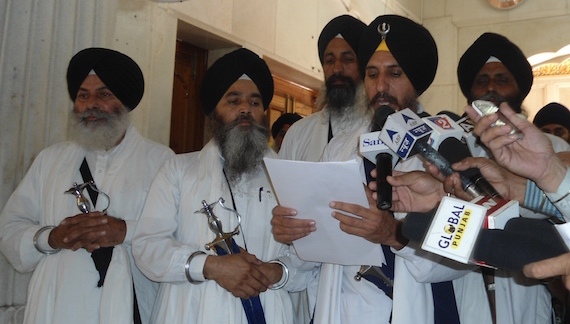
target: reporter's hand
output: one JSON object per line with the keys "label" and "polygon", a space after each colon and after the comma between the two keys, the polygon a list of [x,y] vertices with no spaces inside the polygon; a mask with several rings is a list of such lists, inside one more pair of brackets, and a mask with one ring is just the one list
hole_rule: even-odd
{"label": "reporter's hand", "polygon": [[477,122],[473,131],[492,153],[495,160],[500,165],[518,175],[535,181],[540,188],[548,192],[555,192],[562,180],[566,172],[566,167],[562,161],[556,157],[551,142],[542,131],[526,120],[519,117],[506,103],[502,103],[499,108],[502,114],[524,134],[523,138],[519,139],[518,135],[508,135],[512,129],[510,125],[490,127],[498,118],[498,113],[482,117],[478,115],[470,105],[466,106],[465,110],[469,117]]}
{"label": "reporter's hand", "polygon": [[524,266],[523,271],[524,275],[530,278],[539,279],[545,279],[561,275],[567,289],[570,290],[570,252],[556,257],[528,264]]}
{"label": "reporter's hand", "polygon": [[387,180],[393,187],[392,203],[392,210],[395,212],[427,212],[434,208],[445,194],[443,187],[441,182],[429,174],[423,171],[401,172],[393,169],[393,175],[388,177]]}

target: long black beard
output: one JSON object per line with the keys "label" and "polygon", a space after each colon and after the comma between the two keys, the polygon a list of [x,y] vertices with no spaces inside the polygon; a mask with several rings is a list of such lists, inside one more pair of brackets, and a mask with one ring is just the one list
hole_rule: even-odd
{"label": "long black beard", "polygon": [[[355,104],[357,86],[353,79],[339,74],[334,74],[326,82],[326,104],[331,114],[334,115],[339,116],[344,114],[344,109],[351,107]],[[339,80],[345,83],[342,85],[338,85],[334,83]]]}
{"label": "long black beard", "polygon": [[[241,115],[238,119],[225,126],[222,119],[215,111],[212,120],[213,138],[219,145],[224,162],[224,169],[229,182],[233,184],[239,182],[243,177],[252,176],[263,167],[263,158],[269,147],[267,143],[269,136],[269,129],[265,115],[261,123],[257,123],[250,115]],[[254,127],[237,126],[242,120],[247,120],[251,122]]]}
{"label": "long black beard", "polygon": [[[129,110],[123,106],[111,114],[97,109],[93,109],[80,113],[73,110],[69,116],[68,125],[68,139],[88,150],[95,151],[106,151],[116,146],[120,141],[126,132],[130,124],[129,114]],[[102,119],[96,122],[88,122],[87,117],[95,116]]]}

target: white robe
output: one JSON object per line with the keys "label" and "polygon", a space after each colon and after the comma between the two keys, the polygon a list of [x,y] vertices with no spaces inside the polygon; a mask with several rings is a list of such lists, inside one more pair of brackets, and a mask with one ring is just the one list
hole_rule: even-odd
{"label": "white robe", "polygon": [[[394,251],[396,255],[395,268],[395,284],[393,300],[393,323],[433,323],[433,300],[430,283],[453,280],[456,300],[461,323],[491,323],[491,317],[482,277],[475,267],[465,266],[423,251],[416,245],[412,243],[399,251]],[[368,291],[367,285],[361,285],[360,298],[349,296],[343,297],[342,286],[358,287],[351,279],[359,267],[343,267],[345,274],[340,275],[339,266],[322,265],[318,292],[315,285],[309,287],[310,310],[314,308],[315,299],[320,300],[315,317],[315,323],[348,323],[355,319],[349,309],[360,310],[358,321],[382,322],[385,315],[380,315],[380,309],[385,309],[385,304],[377,305],[378,314],[368,313],[360,309],[366,305],[367,300],[382,299],[383,292],[379,289]],[[311,119],[304,119],[294,124],[285,137],[280,154],[281,158],[301,160],[314,158],[318,155],[323,160],[346,160],[357,157],[358,136],[368,131],[364,124],[357,132],[333,137],[330,144],[326,144],[328,125],[322,116]],[[545,323],[550,321],[550,296],[544,286],[519,274],[506,273],[500,270],[496,277],[497,323]],[[422,170],[422,164],[418,157],[404,163],[400,162],[396,169],[403,171]],[[557,151],[564,150],[564,146],[553,140]],[[406,214],[395,214],[400,220]]]}
{"label": "white robe", "polygon": [[[389,299],[382,290],[364,280],[356,282],[353,278],[360,267],[333,265],[322,265],[317,297],[317,306],[315,316],[315,323],[351,323],[357,318],[359,322],[388,323],[391,314],[393,323],[433,323],[434,311],[431,283],[452,280],[462,276],[470,271],[472,267],[467,267],[419,249],[415,244],[412,243],[398,251],[392,250],[396,254],[394,268],[394,283],[393,300]],[[358,153],[358,142],[360,134],[367,133],[369,128],[365,123],[353,132],[335,136],[324,150],[323,161],[335,160],[340,161],[352,159],[362,162],[362,158]],[[395,169],[402,171],[420,170],[423,164],[419,158],[414,157],[405,162],[400,161]],[[323,275],[329,277],[330,268],[341,269],[345,274],[337,279],[343,281],[330,284],[330,280],[323,279]],[[401,220],[406,214],[397,212],[394,217]],[[332,306],[320,305],[322,301],[333,301]],[[364,167],[360,167],[363,183],[365,180]],[[337,303],[348,305],[340,309],[333,306]],[[345,290],[354,292],[353,296],[343,294]],[[342,286],[344,290],[337,290],[334,286]],[[469,323],[479,323],[473,317]],[[351,309],[360,310],[352,313]],[[376,300],[376,304],[369,303]]]}
{"label": "white robe", "polygon": [[[113,255],[103,287],[96,288],[99,276],[89,253],[84,248],[76,251],[66,250],[48,256],[38,252],[33,244],[34,234],[42,227],[48,225],[58,225],[63,219],[80,213],[73,195],[63,193],[75,182],[82,183],[79,167],[87,153],[84,149],[70,142],[56,144],[40,152],[22,181],[8,201],[0,216],[0,248],[11,264],[20,272],[34,272],[28,287],[28,295],[24,323],[84,323],[132,323],[133,307],[133,277],[136,287],[137,297],[143,323],[149,323],[150,312],[158,287],[143,276],[134,265],[130,249],[130,242],[153,178],[165,160],[174,154],[166,147],[147,140],[138,134],[134,127],[130,126],[124,138],[118,146],[105,154],[92,154],[98,165],[101,160],[111,159],[107,165],[103,181],[96,183],[99,189],[110,196],[109,215],[125,220],[127,227],[125,241],[113,249]],[[97,210],[105,209],[106,201],[100,197],[97,204]],[[90,165],[92,174],[95,169]]]}
{"label": "white robe", "polygon": [[[206,280],[197,284],[188,283],[184,270],[188,257],[197,250],[211,254],[215,252],[205,250],[204,246],[215,238],[215,234],[209,229],[206,215],[195,212],[203,208],[202,199],[210,204],[223,197],[226,206],[232,208],[232,197],[222,171],[222,162],[218,146],[211,140],[201,151],[177,156],[166,162],[153,184],[133,241],[133,253],[138,266],[150,279],[162,283],[152,317],[153,323],[247,323],[241,301],[212,280]],[[245,179],[231,188],[237,209],[241,216],[241,233],[234,238],[239,247],[245,248],[244,237],[249,252],[265,262],[278,258],[290,266],[290,280],[283,289],[266,291],[259,295],[267,323],[293,323],[293,308],[287,290],[295,290],[297,274],[290,264],[288,246],[277,242],[273,239],[270,222],[272,211],[277,203],[266,173],[262,171],[252,178]],[[212,210],[221,221],[226,232],[234,229],[238,223],[236,215],[217,206]],[[268,150],[267,157],[277,157],[273,150]],[[196,272],[202,273],[203,264]],[[307,285],[305,279],[299,287]]]}

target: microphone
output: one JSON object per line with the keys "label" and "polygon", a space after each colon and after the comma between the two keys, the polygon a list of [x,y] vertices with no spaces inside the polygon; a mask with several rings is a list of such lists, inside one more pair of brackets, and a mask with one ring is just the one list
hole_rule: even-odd
{"label": "microphone", "polygon": [[433,131],[430,135],[428,142],[434,149],[438,150],[440,146],[443,141],[449,138],[461,139],[464,132],[462,128],[450,117],[446,115],[440,114],[439,115],[427,117],[422,118],[423,121],[431,127]]}
{"label": "microphone", "polygon": [[[478,168],[472,168],[458,172],[470,179],[475,185],[478,190],[484,194],[484,197],[475,198],[472,202],[488,207],[488,211],[486,220],[485,227],[490,228],[504,228],[506,222],[510,219],[519,217],[519,209],[518,202],[504,199],[498,192],[481,174]],[[455,163],[471,156],[467,146],[455,138],[448,138],[442,142],[439,148],[439,153],[451,163]]]}
{"label": "microphone", "polygon": [[[406,108],[388,116],[386,124],[381,133],[380,138],[386,145],[402,158],[406,159],[418,153],[422,156],[429,162],[433,164],[446,176],[451,175],[455,171],[451,168],[451,164],[434,149],[429,145],[428,141],[431,135],[435,131],[428,124],[408,108]],[[462,187],[473,199],[482,195],[471,180],[460,174]],[[438,141],[443,140],[441,133],[437,137]]]}
{"label": "microphone", "polygon": [[[452,164],[460,161],[468,157],[472,157],[472,155],[466,145],[465,145],[460,141],[454,138],[446,138],[441,144],[438,150],[440,154]],[[470,169],[460,172],[469,178],[476,186],[480,190],[487,196],[494,198],[502,198],[498,192],[481,174],[478,168],[470,168]]]}
{"label": "microphone", "polygon": [[[515,271],[520,271],[527,264],[558,256],[569,252],[568,248],[553,225],[548,225],[547,221],[520,217],[511,219],[507,224],[506,230],[490,229],[483,229],[480,234],[472,256],[474,260],[482,261],[498,268]],[[507,228],[509,224],[520,220],[526,220],[531,222],[519,225],[519,231],[508,231]],[[540,237],[532,233],[540,233]],[[541,223],[547,224],[546,228]],[[537,228],[541,228],[540,232]]]}
{"label": "microphone", "polygon": [[395,111],[388,106],[383,105],[376,110],[373,117],[372,132],[360,136],[359,151],[362,156],[376,165],[377,173],[377,207],[382,210],[389,210],[392,206],[392,187],[386,180],[387,176],[392,174],[392,169],[398,160],[398,157],[379,139],[380,131],[383,127],[389,115]]}
{"label": "microphone", "polygon": [[457,119],[457,124],[465,130],[462,136],[462,140],[467,146],[472,156],[476,157],[483,156],[485,151],[483,147],[478,140],[478,139],[472,132],[474,128],[474,124],[472,124],[468,116],[465,116],[458,120]]}
{"label": "microphone", "polygon": [[[467,264],[472,263],[483,265],[488,265],[505,270],[520,271],[524,265],[553,257],[569,252],[568,248],[560,236],[554,225],[542,220],[518,217],[508,221],[504,230],[479,228],[474,246],[466,253],[470,258],[461,260],[445,254],[444,249],[438,250],[429,249],[430,252]],[[403,220],[402,229],[403,236],[414,242],[422,243],[422,249],[425,249],[424,245],[430,233],[434,212],[426,213],[408,213],[407,217]]]}

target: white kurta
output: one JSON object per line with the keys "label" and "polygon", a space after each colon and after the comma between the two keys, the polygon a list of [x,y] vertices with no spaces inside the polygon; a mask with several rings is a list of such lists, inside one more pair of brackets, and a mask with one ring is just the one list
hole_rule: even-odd
{"label": "white kurta", "polygon": [[328,142],[329,123],[328,116],[324,109],[306,117],[294,123],[288,130],[283,140],[281,148],[279,152],[279,157],[283,159],[290,160],[306,161],[315,162],[320,161],[324,150]]}
{"label": "white kurta", "polygon": [[[215,234],[209,229],[206,215],[195,212],[203,208],[202,199],[210,204],[223,197],[226,206],[232,208],[232,197],[222,171],[222,162],[217,144],[211,140],[201,151],[177,156],[167,162],[157,176],[153,184],[133,241],[133,253],[140,270],[151,279],[162,283],[152,317],[154,323],[247,323],[241,301],[212,280],[207,280],[198,284],[189,283],[185,275],[185,265],[189,256],[196,251],[203,251],[211,255],[215,252],[205,250],[204,246],[215,238]],[[266,173],[262,171],[252,178],[245,179],[231,188],[238,212],[242,216],[240,234],[235,237],[236,243],[244,249],[247,243],[248,252],[265,262],[278,258],[288,264],[291,271],[288,284],[282,289],[263,292],[260,297],[267,323],[293,323],[293,310],[287,289],[295,289],[297,275],[288,258],[288,246],[277,242],[273,239],[270,222],[272,211],[277,203]],[[217,205],[213,211],[221,221],[225,232],[233,230],[237,224],[237,216]],[[268,150],[267,156],[277,157],[273,150]],[[202,272],[203,262],[198,272]],[[305,280],[300,286],[307,285]]]}
{"label": "white kurta", "polygon": [[[332,265],[322,265],[321,270],[321,276],[317,296],[317,310],[315,316],[315,323],[352,323],[356,317],[361,322],[387,323],[392,315],[392,323],[433,323],[434,313],[431,283],[452,280],[462,276],[470,271],[472,267],[467,267],[421,250],[412,243],[399,251],[392,251],[396,254],[394,269],[394,283],[393,300],[387,297],[382,290],[364,280],[356,282],[353,278],[360,267]],[[358,142],[360,134],[368,133],[368,126],[364,124],[352,133],[342,134],[333,138],[325,149],[323,155],[323,161],[335,160],[339,161],[353,159],[362,162],[362,158],[358,153]],[[399,162],[395,169],[402,171],[420,170],[423,164],[419,158],[415,157],[405,162]],[[323,280],[323,275],[328,276],[331,267],[343,270],[344,276],[338,278],[335,284],[327,284],[331,280]],[[318,305],[324,300],[340,301],[342,305],[350,305],[339,310],[325,305]],[[478,319],[473,318],[464,323],[479,323]],[[394,217],[401,219],[407,214],[397,213]],[[343,290],[334,291],[334,286],[343,286]],[[365,181],[364,168],[361,168],[362,181]],[[346,291],[354,292],[352,296],[343,294]],[[348,311],[352,308],[360,312]]]}
{"label": "white kurta", "polygon": [[[113,249],[113,255],[103,287],[97,288],[99,276],[89,253],[83,249],[76,251],[66,250],[50,255],[40,254],[33,245],[33,235],[42,227],[48,225],[58,225],[63,219],[80,213],[73,195],[63,193],[75,182],[83,183],[79,168],[87,151],[69,142],[56,144],[40,152],[22,181],[10,198],[0,216],[0,248],[11,264],[20,272],[34,271],[29,286],[24,323],[85,323],[132,323],[132,285],[134,280],[143,323],[149,323],[150,312],[158,287],[143,276],[135,266],[130,250],[131,238],[137,223],[153,178],[165,160],[172,156],[173,152],[168,148],[145,139],[137,133],[134,127],[130,126],[125,137],[119,145],[105,154],[89,153],[97,166],[97,171],[91,166],[91,172],[95,175],[100,169],[105,175],[101,182],[97,182],[98,188],[109,195],[111,202],[107,214],[125,220],[127,227],[125,241]],[[101,198],[98,202],[98,210],[105,208],[106,200]]]}

